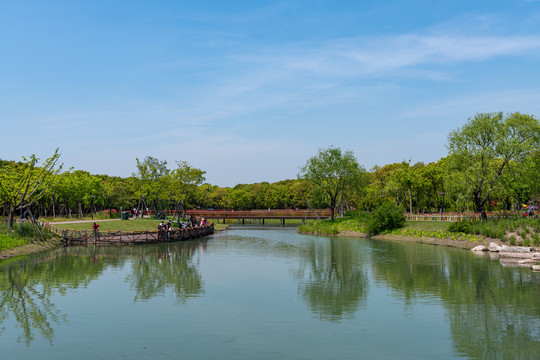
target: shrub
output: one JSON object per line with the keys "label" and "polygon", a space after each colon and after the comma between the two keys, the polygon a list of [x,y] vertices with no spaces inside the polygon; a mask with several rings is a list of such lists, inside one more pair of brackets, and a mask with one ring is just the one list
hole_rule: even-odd
{"label": "shrub", "polygon": [[454,222],[449,225],[448,230],[448,231],[453,232],[459,232],[468,234],[472,233],[472,224],[471,222],[463,221],[457,221],[459,222]]}
{"label": "shrub", "polygon": [[353,219],[361,221],[367,221],[370,217],[370,213],[366,212],[367,211],[355,210],[350,210],[346,212],[345,211],[344,217]]}
{"label": "shrub", "polygon": [[404,209],[403,207],[395,205],[391,203],[387,203],[382,205],[373,212],[371,216],[366,225],[368,233],[371,235],[375,235],[380,233],[384,231],[387,231],[402,227],[405,222]]}
{"label": "shrub", "polygon": [[315,233],[323,235],[335,235],[339,233],[338,226],[335,222],[332,222],[328,220],[324,220],[320,221],[308,221],[304,224],[298,227],[299,232],[304,232]]}

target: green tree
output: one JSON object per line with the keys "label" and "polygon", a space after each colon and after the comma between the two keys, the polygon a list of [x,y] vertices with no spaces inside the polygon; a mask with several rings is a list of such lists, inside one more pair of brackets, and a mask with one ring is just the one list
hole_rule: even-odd
{"label": "green tree", "polygon": [[0,204],[8,209],[8,223],[9,229],[13,227],[14,214],[18,210],[22,212],[24,209],[28,209],[46,195],[50,190],[56,186],[62,177],[60,174],[62,165],[57,166],[60,155],[57,148],[55,153],[47,159],[39,167],[39,158],[32,154],[28,159],[23,156],[24,163],[17,166],[5,166],[0,169]]}
{"label": "green tree", "polygon": [[205,180],[204,174],[207,172],[191,166],[185,161],[177,161],[177,168],[171,171],[166,178],[166,187],[169,197],[174,204],[178,215],[177,221],[179,221],[180,211],[181,210],[185,213],[186,207],[188,202],[193,195],[199,185],[201,185]]}
{"label": "green tree", "polygon": [[505,116],[502,112],[498,113],[477,113],[474,118],[469,118],[464,126],[451,132],[448,137],[448,148],[453,162],[450,168],[463,174],[464,181],[468,182],[472,190],[472,195],[477,211],[481,212],[483,220],[487,218],[485,207],[490,195],[507,170],[512,160],[518,164],[522,162],[529,156],[538,151],[540,147],[540,122],[532,116],[516,112]]}
{"label": "green tree", "polygon": [[137,191],[139,194],[139,202],[137,208],[138,209],[142,208],[147,199],[152,201],[154,209],[156,210],[163,185],[162,180],[164,177],[168,175],[169,171],[166,166],[168,162],[157,160],[159,159],[148,156],[142,161],[136,158],[137,166],[137,172],[132,174],[136,178],[138,179],[136,187]]}
{"label": "green tree", "polygon": [[343,152],[338,148],[331,147],[327,149],[320,149],[317,155],[310,158],[305,165],[298,176],[300,179],[304,179],[312,183],[328,197],[331,211],[331,219],[333,222],[336,207],[338,199],[343,199],[350,184],[358,184],[366,170],[359,165],[351,150]]}

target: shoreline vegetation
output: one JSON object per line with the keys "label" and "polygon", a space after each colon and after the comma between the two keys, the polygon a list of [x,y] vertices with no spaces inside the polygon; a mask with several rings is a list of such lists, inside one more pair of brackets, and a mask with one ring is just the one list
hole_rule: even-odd
{"label": "shoreline vegetation", "polygon": [[[333,222],[329,220],[311,220],[299,226],[297,232],[305,234],[346,237],[367,238],[408,242],[415,242],[466,249],[471,249],[479,245],[487,246],[491,243],[513,246],[530,246],[540,251],[540,218],[514,218],[476,222],[462,221],[458,222],[428,221],[403,221],[400,226],[391,229],[383,229],[377,234],[369,235],[369,220],[371,215],[364,213],[352,213],[347,216],[336,218]],[[62,243],[58,235],[45,230],[41,238],[36,238],[32,226],[28,224],[23,224],[21,233],[19,224],[12,230],[8,230],[6,224],[0,224],[0,260],[26,255],[59,247]],[[140,219],[125,221],[80,219],[79,221],[63,222],[50,222],[56,226],[63,229],[83,230],[90,229],[93,221],[99,222],[102,230],[144,231],[153,230],[161,220],[149,219]],[[229,224],[215,224],[215,231],[226,230]]]}
{"label": "shoreline vegetation", "polygon": [[475,222],[462,221],[458,222],[412,221],[404,222],[402,227],[384,230],[377,234],[370,235],[367,229],[366,218],[350,216],[345,217],[338,218],[333,222],[326,220],[308,222],[298,227],[299,233],[335,236],[369,238],[380,240],[388,240],[425,243],[467,249],[471,249],[479,245],[487,246],[491,243],[510,246],[527,246],[540,250],[540,218],[514,218]]}

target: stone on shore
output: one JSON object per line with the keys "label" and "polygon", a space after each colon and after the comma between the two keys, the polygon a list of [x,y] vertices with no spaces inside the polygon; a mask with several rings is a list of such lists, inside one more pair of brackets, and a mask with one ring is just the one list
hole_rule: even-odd
{"label": "stone on shore", "polygon": [[488,251],[488,248],[486,246],[482,245],[479,245],[471,249],[471,251],[476,252],[481,252]]}
{"label": "stone on shore", "polygon": [[493,242],[492,241],[489,245],[489,251],[492,252],[499,252],[502,248],[503,247],[498,244]]}
{"label": "stone on shore", "polygon": [[506,246],[503,246],[501,250],[500,248],[500,251],[508,252],[523,253],[531,253],[535,250],[531,247],[527,247],[515,246],[510,247]]}
{"label": "stone on shore", "polygon": [[515,252],[513,251],[501,250],[499,253],[501,257],[506,258],[517,258],[528,259],[532,259],[534,254],[531,252]]}

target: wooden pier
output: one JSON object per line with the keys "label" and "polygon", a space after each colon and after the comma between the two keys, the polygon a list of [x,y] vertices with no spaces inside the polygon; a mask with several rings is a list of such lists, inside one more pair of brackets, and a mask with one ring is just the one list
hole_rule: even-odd
{"label": "wooden pier", "polygon": [[61,230],[62,240],[65,245],[119,245],[142,244],[164,243],[182,241],[199,238],[214,234],[214,223],[208,225],[197,227],[181,229],[175,229],[172,231],[146,231],[126,232],[118,231],[66,230]]}

